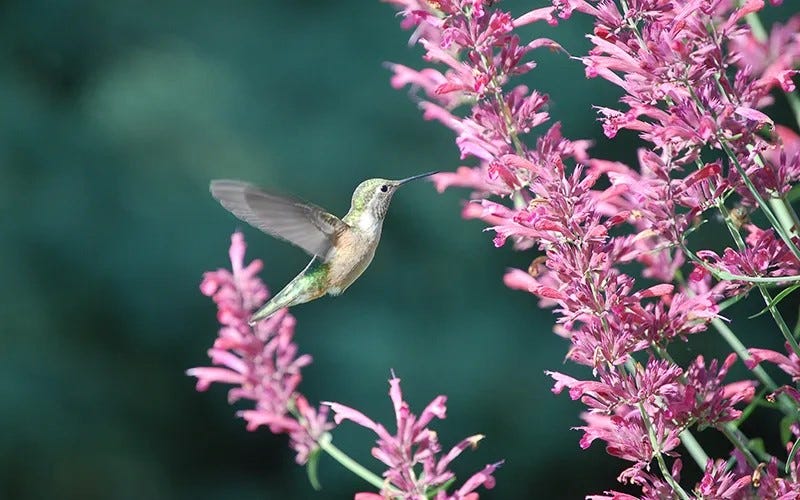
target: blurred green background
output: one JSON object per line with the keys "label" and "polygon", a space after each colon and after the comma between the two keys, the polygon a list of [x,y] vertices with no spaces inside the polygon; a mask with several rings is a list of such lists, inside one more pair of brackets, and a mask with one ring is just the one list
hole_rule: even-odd
{"label": "blurred green background", "polygon": [[[24,499],[217,499],[346,498],[370,488],[325,457],[321,464],[322,493],[313,491],[282,437],[246,431],[220,386],[199,395],[183,370],[208,364],[205,352],[216,334],[215,307],[197,291],[203,271],[226,266],[230,233],[242,227],[249,243],[248,256],[265,260],[264,278],[274,291],[304,267],[305,253],[242,225],[212,200],[207,187],[211,178],[240,178],[307,198],[340,215],[346,212],[353,187],[367,176],[398,178],[434,169],[452,170],[460,164],[450,131],[425,121],[406,94],[389,88],[385,60],[421,67],[420,50],[410,48],[391,7],[378,1],[224,2],[174,0],[158,2],[56,1],[3,2],[0,6],[0,270],[0,310],[5,336],[0,355],[0,497]],[[495,249],[480,223],[459,218],[464,192],[437,194],[428,182],[407,186],[395,196],[374,263],[347,294],[296,308],[298,344],[316,360],[304,373],[302,388],[311,400],[338,400],[391,425],[393,416],[387,393],[390,368],[402,378],[406,398],[418,412],[437,394],[448,394],[448,419],[436,425],[445,448],[476,432],[487,436],[477,451],[465,453],[454,466],[460,481],[486,463],[506,459],[489,498],[575,498],[613,488],[623,462],[607,457],[598,443],[586,452],[578,448],[581,405],[551,394],[546,368],[584,375],[575,365],[562,366],[567,343],[551,333],[553,316],[537,307],[535,297],[505,289],[500,278],[508,266],[526,267],[533,255]],[[571,138],[595,137],[597,156],[634,161],[634,136],[624,134],[613,144],[604,140],[590,105],[614,103],[617,91],[600,81],[585,82],[581,65],[563,55],[539,51],[540,66],[525,82],[552,95],[551,111]],[[587,20],[578,16],[560,27],[536,26],[525,32],[554,37],[575,54],[586,51]],[[369,453],[373,436],[347,423],[336,431],[335,444],[380,473]],[[503,5],[519,14],[532,3],[508,2]]]}

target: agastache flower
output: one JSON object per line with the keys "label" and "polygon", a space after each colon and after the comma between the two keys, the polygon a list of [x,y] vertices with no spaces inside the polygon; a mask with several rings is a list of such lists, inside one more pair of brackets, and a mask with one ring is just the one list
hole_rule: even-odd
{"label": "agastache flower", "polygon": [[746,365],[751,369],[763,361],[767,361],[773,363],[792,378],[795,382],[800,381],[800,358],[793,351],[788,343],[785,346],[788,356],[768,349],[753,348],[747,349],[751,357],[745,361]]}
{"label": "agastache flower", "polygon": [[[600,77],[620,87],[625,93],[618,108],[598,108],[606,135],[613,138],[622,128],[635,131],[652,146],[639,151],[639,169],[588,156],[589,142],[565,139],[556,123],[529,146],[524,136],[547,121],[546,96],[513,83],[513,77],[536,68],[528,52],[513,56],[518,47],[559,47],[546,38],[526,43],[517,36],[512,16],[483,1],[393,2],[404,6],[406,20],[413,5],[435,15],[415,17],[415,22],[428,62],[437,66],[421,69],[415,77],[405,66],[393,81],[429,88],[434,79],[439,86],[420,103],[425,118],[438,121],[455,132],[461,159],[477,163],[434,178],[439,191],[452,186],[472,188],[472,201],[462,210],[465,218],[479,218],[488,224],[497,247],[512,241],[516,250],[539,249],[528,271],[512,269],[503,277],[507,286],[537,295],[543,307],[553,307],[557,317],[556,333],[570,340],[568,359],[592,368],[592,380],[580,380],[554,372],[554,393],[566,388],[588,407],[581,447],[600,438],[610,454],[634,463],[618,479],[642,486],[643,498],[672,498],[682,461],[674,460],[672,478],[658,478],[650,473],[654,457],[677,456],[680,434],[693,426],[719,428],[742,414],[734,407],[753,398],[754,382],[721,383],[736,357],[707,365],[700,355],[685,369],[656,358],[670,342],[705,331],[711,321],[720,319],[720,301],[752,289],[750,282],[713,282],[710,275],[695,271],[684,281],[682,268],[693,258],[733,275],[781,277],[795,274],[800,267],[785,238],[747,223],[747,214],[762,205],[761,199],[784,195],[800,175],[800,156],[784,145],[798,143],[790,130],[770,139],[775,123],[761,110],[769,101],[769,87],[753,68],[728,71],[743,59],[733,41],[747,33],[742,20],[764,6],[760,0],[746,2],[686,0],[671,1],[633,0],[619,6],[615,1],[553,0],[553,8],[527,12],[516,20],[553,22],[577,12],[595,17],[592,52],[582,58],[588,77]],[[721,259],[709,252],[688,253],[687,235],[704,223],[705,212],[722,208],[733,231],[746,230],[742,248],[726,249]],[[742,476],[728,477],[716,467],[708,470],[703,490],[710,493],[740,491]],[[625,266],[634,261],[644,266],[643,275],[656,282],[642,286]],[[768,77],[787,87],[793,70],[784,68]],[[642,352],[650,359],[644,367],[636,363]],[[731,199],[739,201],[735,210],[723,209]],[[719,156],[706,161],[709,151]]]}
{"label": "agastache flower", "polygon": [[737,477],[737,473],[729,471],[725,460],[717,459],[719,460],[709,460],[706,466],[705,473],[703,477],[697,485],[694,490],[701,498],[716,499],[739,498],[740,493],[751,484],[751,475],[745,475]]}
{"label": "agastache flower", "polygon": [[785,23],[775,23],[772,28],[767,40],[758,40],[752,32],[746,31],[732,37],[730,43],[732,52],[735,56],[736,65],[742,69],[747,68],[767,92],[775,86],[780,86],[787,91],[791,91],[786,84],[782,84],[783,76],[800,65],[800,16],[795,15]]}
{"label": "agastache flower", "polygon": [[360,493],[355,496],[357,500],[379,500],[387,498],[400,498],[412,500],[421,500],[431,498],[437,500],[470,500],[479,498],[474,491],[481,486],[491,489],[495,485],[494,472],[502,463],[489,464],[468,479],[451,494],[441,489],[456,477],[449,469],[449,464],[466,449],[476,447],[483,435],[475,435],[462,440],[443,456],[436,432],[427,427],[435,418],[444,419],[446,415],[446,396],[437,396],[417,417],[403,399],[399,378],[394,377],[389,380],[390,387],[389,394],[394,408],[397,430],[393,435],[381,424],[374,421],[359,411],[338,403],[326,403],[334,411],[334,419],[337,424],[349,420],[373,431],[379,437],[371,454],[389,468],[383,474],[387,482],[380,494],[370,493]]}
{"label": "agastache flower", "polygon": [[214,366],[188,369],[187,374],[197,378],[197,391],[206,391],[212,383],[233,384],[227,395],[230,404],[242,399],[253,401],[255,407],[238,413],[247,423],[247,429],[252,431],[263,425],[268,427],[273,434],[288,434],[298,464],[306,463],[322,436],[335,426],[327,420],[328,407],[313,408],[297,389],[301,379],[301,369],[313,361],[309,355],[299,355],[297,346],[293,341],[295,319],[285,309],[252,327],[248,325],[248,319],[255,310],[266,302],[269,295],[266,287],[257,275],[264,265],[258,259],[244,265],[246,246],[243,235],[238,232],[232,235],[230,249],[231,271],[224,269],[205,273],[200,288],[203,294],[212,298],[217,305],[217,318],[221,325],[218,336],[208,353]]}
{"label": "agastache flower", "polygon": [[[800,21],[795,17],[785,26],[776,26],[768,41],[759,42],[741,24],[742,18],[763,8],[763,1],[750,1],[737,8],[737,2],[705,2],[682,0],[653,7],[650,2],[633,2],[622,12],[614,2],[604,2],[596,9],[580,9],[595,18],[595,34],[588,37],[595,47],[583,59],[589,77],[598,76],[622,88],[626,95],[621,99],[622,109],[598,108],[606,135],[613,137],[620,128],[638,131],[645,140],[651,142],[664,161],[665,174],[692,165],[700,148],[709,147],[724,155],[729,173],[728,188],[737,191],[745,205],[755,206],[754,194],[743,183],[740,172],[745,172],[763,196],[784,193],[789,184],[799,179],[795,171],[769,159],[779,147],[762,137],[759,132],[773,128],[772,120],[758,109],[772,102],[768,94],[773,85],[780,84],[788,90],[793,66],[800,62],[800,47],[795,27]],[[727,69],[738,64],[740,69],[731,77]],[[563,9],[563,2],[557,0],[553,4]],[[571,2],[573,7],[587,2]]]}

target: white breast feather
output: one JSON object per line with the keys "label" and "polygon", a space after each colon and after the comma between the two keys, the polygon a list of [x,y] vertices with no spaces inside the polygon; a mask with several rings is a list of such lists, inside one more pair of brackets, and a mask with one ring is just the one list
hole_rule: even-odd
{"label": "white breast feather", "polygon": [[358,225],[359,229],[366,232],[372,231],[378,223],[376,219],[373,214],[367,211],[359,218]]}

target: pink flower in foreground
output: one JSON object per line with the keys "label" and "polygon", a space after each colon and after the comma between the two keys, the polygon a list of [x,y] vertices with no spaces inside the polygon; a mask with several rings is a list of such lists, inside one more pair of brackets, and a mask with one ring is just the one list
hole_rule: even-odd
{"label": "pink flower in foreground", "polygon": [[737,476],[735,472],[728,470],[726,460],[709,460],[706,466],[705,473],[703,477],[694,490],[704,498],[712,499],[737,498],[740,493],[751,484],[751,478],[749,474]]}
{"label": "pink flower in foreground", "polygon": [[257,275],[263,264],[257,259],[244,266],[245,243],[242,233],[232,234],[230,250],[232,272],[224,269],[205,273],[200,288],[204,295],[212,297],[218,308],[217,318],[222,325],[213,346],[208,352],[214,366],[193,368],[186,373],[197,378],[197,391],[204,391],[213,383],[234,384],[228,395],[229,403],[245,398],[256,403],[254,409],[242,411],[238,414],[247,421],[247,428],[252,431],[264,424],[275,434],[285,433],[289,435],[291,448],[297,452],[296,462],[304,464],[322,436],[335,426],[327,420],[328,407],[313,408],[296,389],[301,379],[300,369],[312,362],[309,355],[298,355],[297,345],[293,343],[295,320],[285,309],[251,328],[248,324],[249,316],[268,299],[268,291]]}
{"label": "pink flower in foreground", "polygon": [[[639,485],[643,498],[676,498],[681,459],[673,460],[671,474],[652,462],[678,456],[681,433],[692,428],[721,427],[742,415],[734,406],[752,399],[755,385],[750,381],[722,383],[736,356],[707,364],[701,355],[684,369],[665,359],[670,343],[704,331],[719,316],[724,300],[748,292],[754,285],[750,281],[730,282],[695,271],[685,280],[686,265],[701,260],[725,273],[776,278],[796,274],[800,268],[800,252],[784,233],[754,226],[747,218],[765,199],[785,195],[800,178],[799,142],[792,130],[778,128],[762,110],[770,101],[769,86],[791,87],[797,38],[789,28],[777,31],[766,47],[750,40],[744,18],[763,7],[763,0],[652,0],[618,1],[552,0],[552,7],[512,16],[490,0],[389,0],[400,7],[404,27],[416,29],[410,40],[422,46],[427,67],[417,70],[394,64],[392,86],[411,86],[426,119],[438,121],[455,132],[461,159],[475,163],[433,177],[439,191],[452,186],[471,188],[471,199],[461,214],[487,222],[498,247],[510,240],[516,250],[539,249],[527,271],[512,268],[505,276],[506,285],[538,296],[541,307],[553,307],[557,318],[556,333],[572,342],[567,359],[592,368],[589,381],[553,372],[556,393],[565,388],[588,407],[581,446],[585,448],[598,439],[605,442],[607,453],[631,462],[618,480]],[[619,107],[598,108],[606,136],[613,137],[622,129],[633,130],[650,146],[639,151],[639,168],[588,156],[589,141],[568,140],[557,123],[532,140],[532,129],[548,121],[547,97],[516,82],[516,77],[535,68],[534,51],[538,47],[559,48],[550,39],[523,40],[517,27],[533,22],[567,18],[575,11],[594,17],[593,49],[582,58],[588,77],[601,77],[624,90]],[[720,211],[741,244],[720,254],[689,250],[687,237],[705,221],[719,220],[707,211]],[[745,473],[729,474],[719,461],[700,464],[707,474],[696,490],[713,499],[737,494],[746,485]],[[757,68],[749,62],[766,54],[772,58]],[[634,498],[610,491],[608,498]],[[780,58],[784,46],[793,52]]]}
{"label": "pink flower in foreground", "polygon": [[427,427],[434,418],[444,419],[446,415],[445,396],[437,396],[418,417],[412,413],[408,405],[403,399],[399,379],[394,376],[390,381],[390,395],[395,411],[397,430],[395,434],[390,434],[386,428],[353,408],[337,403],[326,403],[334,412],[334,420],[338,424],[345,420],[350,420],[375,432],[378,437],[377,446],[372,449],[372,455],[389,467],[383,474],[387,481],[380,494],[360,493],[355,496],[357,500],[396,498],[419,500],[431,498],[438,500],[475,500],[479,495],[473,491],[482,486],[491,489],[495,483],[493,473],[502,462],[488,465],[469,479],[452,494],[440,489],[456,477],[448,468],[450,463],[468,447],[475,447],[484,436],[480,435],[470,436],[459,443],[443,456],[436,432]]}
{"label": "pink flower in foreground", "polygon": [[800,359],[792,350],[788,343],[785,345],[788,356],[779,353],[771,350],[766,349],[754,348],[748,349],[751,358],[745,361],[746,365],[751,369],[761,362],[766,361],[776,364],[780,369],[792,377],[793,382],[800,380]]}
{"label": "pink flower in foreground", "polygon": [[736,65],[743,69],[748,67],[767,91],[781,83],[780,74],[786,71],[794,69],[800,62],[800,16],[795,15],[785,23],[774,23],[767,39],[763,41],[758,40],[754,34],[748,31],[731,38],[732,51],[737,54]]}

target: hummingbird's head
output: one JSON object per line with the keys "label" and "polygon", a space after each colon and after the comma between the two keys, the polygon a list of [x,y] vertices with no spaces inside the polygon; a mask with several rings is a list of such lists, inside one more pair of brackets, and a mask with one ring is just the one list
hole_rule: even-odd
{"label": "hummingbird's head", "polygon": [[438,172],[431,172],[399,180],[392,180],[376,178],[366,180],[357,186],[352,198],[351,209],[351,213],[370,214],[376,221],[382,221],[386,214],[393,195],[400,186],[410,181],[429,176]]}

